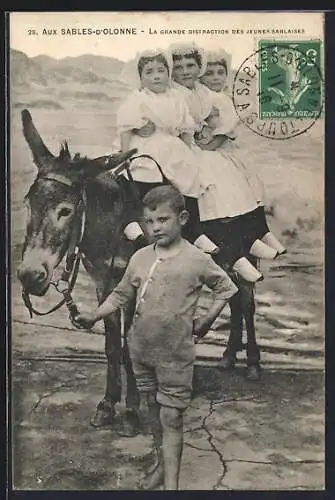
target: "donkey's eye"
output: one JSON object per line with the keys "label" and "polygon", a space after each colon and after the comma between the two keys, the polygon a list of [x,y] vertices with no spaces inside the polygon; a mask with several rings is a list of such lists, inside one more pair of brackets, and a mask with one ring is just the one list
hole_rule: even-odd
{"label": "donkey's eye", "polygon": [[72,214],[72,210],[70,208],[64,207],[60,209],[57,215],[58,220],[63,217],[67,217],[71,215]]}

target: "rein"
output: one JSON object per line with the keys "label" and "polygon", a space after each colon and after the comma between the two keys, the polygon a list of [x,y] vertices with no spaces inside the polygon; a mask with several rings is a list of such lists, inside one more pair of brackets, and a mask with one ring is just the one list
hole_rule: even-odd
{"label": "rein", "polygon": [[59,282],[57,283],[51,282],[55,287],[58,292],[63,294],[63,299],[50,309],[44,312],[39,311],[33,307],[29,294],[24,289],[22,292],[22,296],[24,303],[28,310],[32,319],[34,313],[37,316],[44,316],[53,313],[65,304],[66,304],[68,308],[71,315],[77,315],[78,311],[77,307],[73,301],[71,294],[74,288],[77,278],[79,270],[80,262],[80,256],[79,252],[78,252],[74,261],[73,270],[73,274],[71,280],[66,288],[62,289],[59,286]]}

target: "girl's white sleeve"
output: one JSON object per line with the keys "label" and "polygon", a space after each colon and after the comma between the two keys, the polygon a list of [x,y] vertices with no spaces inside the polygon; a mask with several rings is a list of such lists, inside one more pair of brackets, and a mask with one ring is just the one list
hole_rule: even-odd
{"label": "girl's white sleeve", "polygon": [[229,97],[221,94],[218,98],[215,105],[219,110],[220,116],[218,125],[214,131],[214,135],[226,135],[230,137],[235,137],[235,128],[237,127],[239,120],[232,101]]}
{"label": "girl's white sleeve", "polygon": [[141,97],[139,92],[135,92],[126,97],[119,107],[117,113],[117,126],[118,134],[127,131],[131,130],[135,128],[140,128],[147,123],[148,119],[143,116],[142,105]]}

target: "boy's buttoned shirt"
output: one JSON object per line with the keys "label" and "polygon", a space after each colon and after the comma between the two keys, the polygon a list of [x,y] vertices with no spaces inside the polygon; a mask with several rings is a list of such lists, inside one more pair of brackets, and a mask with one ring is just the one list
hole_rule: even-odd
{"label": "boy's buttoned shirt", "polygon": [[203,285],[207,285],[219,298],[228,299],[237,292],[237,288],[225,272],[214,262],[210,256],[202,252],[185,240],[184,244],[177,255],[164,259],[157,257],[154,245],[150,245],[136,252],[131,259],[123,278],[107,300],[120,308],[124,307],[132,300],[136,299],[136,307],[132,326],[128,335],[130,349],[132,356],[139,357],[142,362],[154,365],[158,362],[163,362],[172,359],[193,361],[195,353],[192,335],[194,314],[197,302]]}

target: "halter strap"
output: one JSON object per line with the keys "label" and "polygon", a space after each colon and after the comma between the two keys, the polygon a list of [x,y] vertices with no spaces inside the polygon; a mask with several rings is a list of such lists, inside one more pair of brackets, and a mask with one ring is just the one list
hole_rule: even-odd
{"label": "halter strap", "polygon": [[[49,310],[44,312],[39,311],[33,307],[28,291],[22,290],[22,297],[25,305],[29,311],[31,318],[35,315],[40,316],[47,315],[59,309],[65,303],[72,315],[78,314],[78,311],[72,299],[71,294],[74,288],[77,279],[81,257],[80,249],[79,247],[84,234],[86,219],[86,211],[87,199],[85,187],[82,186],[80,199],[77,205],[77,210],[82,204],[82,213],[81,217],[79,237],[70,243],[65,262],[65,267],[62,273],[61,280],[69,284],[65,289],[59,291],[56,284],[56,289],[63,294],[63,299]],[[52,180],[70,187],[74,186],[73,185],[72,181],[65,176],[53,173],[48,173],[37,178],[36,180]],[[71,275],[72,273],[72,277],[70,283],[68,283]]]}
{"label": "halter strap", "polygon": [[72,187],[73,186],[73,182],[67,177],[63,175],[55,173],[48,173],[48,174],[40,176],[35,180],[53,180],[65,185]]}

